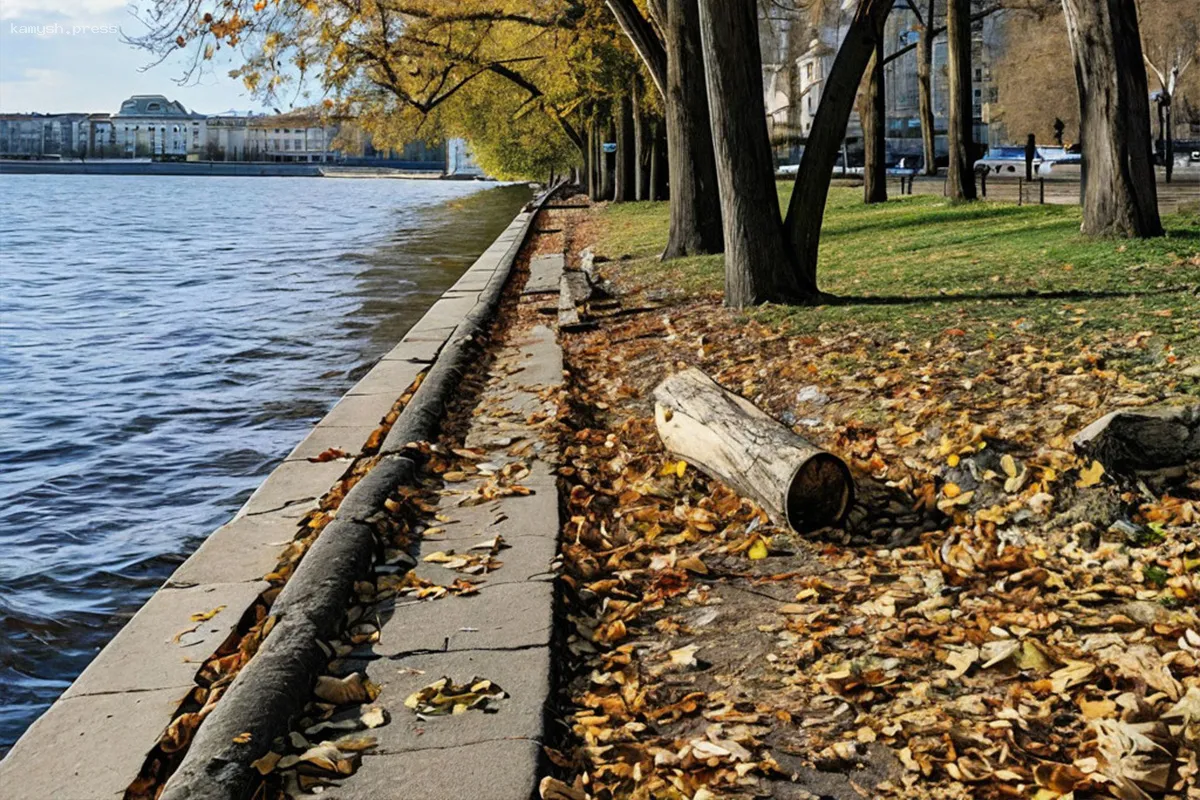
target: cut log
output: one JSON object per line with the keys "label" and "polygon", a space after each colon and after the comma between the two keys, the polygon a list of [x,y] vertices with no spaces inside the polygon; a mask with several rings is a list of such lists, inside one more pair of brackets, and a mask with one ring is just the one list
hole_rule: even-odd
{"label": "cut log", "polygon": [[1075,436],[1073,443],[1077,453],[1083,457],[1099,461],[1109,473],[1126,474],[1179,468],[1200,460],[1200,404],[1117,410],[1095,421]]}
{"label": "cut log", "polygon": [[688,369],[668,377],[655,390],[657,431],[667,449],[758,502],[775,523],[803,533],[840,523],[853,502],[854,486],[850,471],[842,460],[806,441],[743,398],[726,391],[700,370]]}

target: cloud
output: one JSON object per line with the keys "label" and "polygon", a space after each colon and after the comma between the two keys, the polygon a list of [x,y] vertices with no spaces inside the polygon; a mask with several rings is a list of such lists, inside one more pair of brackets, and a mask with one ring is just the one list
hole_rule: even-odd
{"label": "cloud", "polygon": [[[126,34],[138,32],[139,23],[128,14],[128,0],[0,0],[5,20],[0,26],[0,112],[116,112],[123,100],[134,94],[163,94],[201,112],[258,106],[249,101],[241,84],[220,73],[203,76],[198,85],[179,86],[176,81],[182,74],[182,61],[177,58],[145,71],[153,56],[128,44],[117,30],[119,24]],[[71,26],[97,26],[76,31]]]}
{"label": "cloud", "polygon": [[85,20],[98,16],[105,16],[114,11],[128,7],[128,0],[5,0],[0,6],[0,20],[25,19],[34,19],[52,16],[59,17],[69,20]]}
{"label": "cloud", "polygon": [[2,85],[6,86],[20,84],[34,84],[40,88],[50,90],[66,84],[69,79],[69,75],[61,70],[38,68],[24,68],[17,78],[4,81]]}

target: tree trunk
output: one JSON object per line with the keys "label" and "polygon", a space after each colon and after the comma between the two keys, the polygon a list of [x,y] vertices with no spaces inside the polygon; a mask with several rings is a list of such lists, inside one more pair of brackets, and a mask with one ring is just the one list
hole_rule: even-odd
{"label": "tree trunk", "polygon": [[601,198],[606,201],[614,200],[615,154],[606,152],[603,147],[604,143],[615,142],[616,138],[615,131],[615,123],[610,119],[604,126],[604,134],[601,140]]}
{"label": "tree trunk", "polygon": [[821,98],[798,170],[795,186],[784,224],[796,259],[800,282],[808,292],[815,293],[820,233],[830,180],[862,76],[875,50],[875,45],[894,0],[861,0],[851,21],[822,91]]}
{"label": "tree trunk", "polygon": [[949,157],[948,180],[950,198],[955,201],[971,201],[977,199],[973,169],[973,114],[970,0],[948,0],[946,22],[948,43],[949,133]]}
{"label": "tree trunk", "polygon": [[634,0],[606,0],[607,5],[614,15],[623,31],[641,58],[660,96],[666,97],[667,76],[667,52],[650,22],[643,17]]}
{"label": "tree trunk", "polygon": [[633,113],[634,199],[641,202],[647,198],[646,184],[645,180],[647,171],[645,132],[645,118],[641,108],[641,96],[640,79],[635,78],[632,85],[633,93]]}
{"label": "tree trunk", "polygon": [[[701,371],[693,368],[671,375],[654,390],[656,426],[665,448],[716,477],[743,495],[754,498],[775,523],[803,533],[839,523],[853,502],[853,480],[845,462],[805,441],[745,399],[726,391]],[[702,0],[706,3],[733,4],[744,0]]]}
{"label": "tree trunk", "polygon": [[1141,50],[1135,0],[1062,0],[1074,60],[1080,107],[1080,126],[1082,149],[1081,185],[1084,234],[1141,237],[1162,235],[1163,231],[1158,211],[1148,103],[1148,88]]}
{"label": "tree trunk", "polygon": [[615,160],[615,179],[614,202],[629,202],[635,198],[635,165],[636,159],[635,146],[633,105],[629,94],[623,94],[619,99],[616,123],[616,136],[617,150]]}
{"label": "tree trunk", "polygon": [[599,151],[598,132],[598,122],[593,118],[588,124],[587,143],[588,150],[587,169],[587,190],[590,201],[597,202],[600,196],[599,173],[599,168],[597,155]]}
{"label": "tree trunk", "polygon": [[921,126],[924,161],[924,174],[932,176],[937,174],[936,157],[936,131],[932,97],[932,84],[931,80],[933,55],[932,34],[936,0],[929,0],[925,21],[918,34],[917,53],[917,68],[919,111]]}
{"label": "tree trunk", "polygon": [[658,201],[662,197],[659,190],[660,180],[660,149],[659,145],[660,131],[660,123],[653,119],[650,123],[650,141],[648,174],[649,172],[647,200]]}
{"label": "tree trunk", "polygon": [[704,62],[700,37],[698,0],[667,0],[665,17],[662,21],[667,53],[666,130],[670,195],[670,229],[663,259],[697,254],[722,252],[723,246],[721,215],[704,72]]}
{"label": "tree trunk", "polygon": [[725,244],[725,305],[738,308],[768,302],[792,302],[804,298],[806,292],[792,266],[782,229],[764,104],[756,0],[700,0],[700,21]]}
{"label": "tree trunk", "polygon": [[1173,95],[1166,92],[1163,97],[1163,108],[1165,120],[1164,159],[1165,182],[1170,184],[1173,176],[1174,148],[1174,142],[1172,126],[1172,107]]}
{"label": "tree trunk", "polygon": [[876,40],[874,52],[867,68],[868,77],[866,88],[860,108],[860,119],[862,123],[864,146],[864,202],[868,204],[887,202],[886,139],[886,114],[883,39],[880,35]]}
{"label": "tree trunk", "polygon": [[670,184],[668,147],[665,118],[657,121],[657,129],[655,141],[655,152],[658,164],[656,185],[657,199],[661,200],[670,201],[672,193],[672,188]]}

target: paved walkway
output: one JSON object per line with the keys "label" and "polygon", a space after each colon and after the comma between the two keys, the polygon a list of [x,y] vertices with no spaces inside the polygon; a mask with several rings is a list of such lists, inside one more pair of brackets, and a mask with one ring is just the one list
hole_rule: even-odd
{"label": "paved walkway", "polygon": [[[553,330],[538,323],[512,327],[489,372],[489,377],[464,445],[487,452],[479,465],[482,474],[448,485],[438,507],[441,532],[422,540],[415,574],[435,585],[448,586],[461,578],[481,582],[478,593],[430,600],[393,602],[378,610],[384,621],[378,642],[356,651],[342,665],[345,672],[362,671],[383,689],[376,702],[388,711],[391,723],[372,731],[379,743],[365,755],[356,773],[321,795],[339,800],[458,800],[475,797],[493,800],[527,800],[536,793],[545,723],[545,710],[551,691],[551,638],[559,513],[555,472],[558,456],[549,428],[557,409],[552,391],[562,384],[562,354]],[[444,676],[459,685],[489,679],[508,696],[489,703],[489,709],[444,716],[420,716],[405,705],[406,698]],[[426,557],[491,553],[503,565],[485,575],[464,574]],[[479,502],[505,487],[516,487],[517,494]]]}

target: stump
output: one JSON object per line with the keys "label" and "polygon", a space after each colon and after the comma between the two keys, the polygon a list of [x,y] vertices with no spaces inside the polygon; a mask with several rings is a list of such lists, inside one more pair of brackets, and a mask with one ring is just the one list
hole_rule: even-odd
{"label": "stump", "polygon": [[1095,421],[1075,436],[1073,444],[1079,455],[1099,461],[1109,473],[1126,474],[1181,468],[1192,462],[1200,462],[1200,404],[1117,410]]}
{"label": "stump", "polygon": [[777,525],[788,526],[799,533],[839,524],[853,502],[854,486],[850,471],[841,459],[811,444],[743,398],[725,390],[699,369],[688,369],[668,377],[655,390],[657,430],[666,448],[744,495],[755,499]]}

